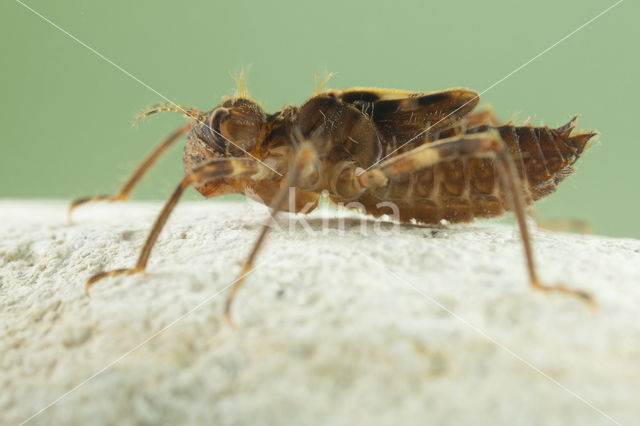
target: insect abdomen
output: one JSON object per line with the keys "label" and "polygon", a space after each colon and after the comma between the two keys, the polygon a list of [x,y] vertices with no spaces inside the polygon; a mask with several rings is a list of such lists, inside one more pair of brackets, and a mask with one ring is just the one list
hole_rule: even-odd
{"label": "insect abdomen", "polygon": [[[443,219],[453,223],[470,221],[477,217],[482,218],[501,216],[509,207],[493,160],[486,158],[471,158],[460,160],[448,161],[392,180],[387,187],[376,189],[363,195],[360,200],[371,215],[390,214],[389,209],[375,207],[381,201],[391,201],[398,206],[401,220],[406,221],[413,219],[426,223],[438,223]],[[581,133],[570,135],[575,126],[575,118],[566,125],[556,129],[526,126],[517,127],[508,125],[490,128],[498,131],[512,157],[524,188],[525,198],[529,204],[554,192],[557,184],[573,172],[572,166],[585,150],[587,143],[596,133]],[[468,133],[477,133],[489,130],[488,125],[470,129]]]}
{"label": "insect abdomen", "polygon": [[554,192],[557,184],[575,171],[572,166],[582,154],[587,146],[588,141],[596,134],[583,132],[571,135],[578,117],[574,117],[568,124],[555,129],[543,127],[520,126],[522,127],[502,126],[497,129],[510,151],[519,174],[529,192],[529,196],[535,201]]}

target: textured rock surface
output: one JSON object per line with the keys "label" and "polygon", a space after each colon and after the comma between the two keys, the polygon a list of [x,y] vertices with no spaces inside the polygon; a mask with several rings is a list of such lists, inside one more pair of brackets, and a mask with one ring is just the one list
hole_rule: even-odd
{"label": "textured rock surface", "polygon": [[[315,213],[308,222],[316,232],[310,236],[298,222],[292,233],[285,214],[280,222],[284,229],[273,232],[235,303],[236,330],[226,325],[221,314],[225,296],[266,215],[265,209],[249,203],[195,203],[179,205],[153,252],[148,274],[110,279],[94,286],[91,300],[82,293],[86,277],[102,270],[133,265],[160,204],[93,205],[78,211],[74,225],[67,225],[65,203],[3,201],[0,210],[0,424],[20,424],[47,406],[30,424],[326,424],[513,424],[580,425],[640,423],[640,241],[535,232],[535,250],[543,279],[550,284],[561,283],[590,292],[597,300],[597,312],[575,298],[532,291],[527,285],[518,235],[512,227],[482,224],[444,229],[406,226],[383,236],[375,234],[376,221],[365,222],[366,236],[353,214],[341,233],[335,212]],[[323,218],[329,217],[330,229],[322,233]]]}

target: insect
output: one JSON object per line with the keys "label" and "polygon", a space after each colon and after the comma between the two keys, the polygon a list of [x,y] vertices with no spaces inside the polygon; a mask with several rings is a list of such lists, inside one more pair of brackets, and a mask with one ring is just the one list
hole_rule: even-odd
{"label": "insect", "polygon": [[[537,276],[525,216],[527,207],[554,192],[557,184],[573,172],[573,165],[584,152],[595,132],[574,132],[577,116],[563,126],[555,128],[499,124],[493,113],[487,110],[474,112],[480,96],[472,90],[456,89],[427,93],[380,89],[323,90],[324,82],[316,93],[300,107],[288,106],[270,115],[240,86],[235,96],[224,99],[220,105],[207,112],[172,104],[164,104],[149,108],[137,120],[162,111],[180,112],[191,120],[178,129],[150,154],[117,195],[84,198],[73,202],[69,211],[92,200],[122,201],[127,199],[135,186],[160,155],[183,135],[187,135],[183,157],[185,175],[166,203],[152,227],[135,267],[102,272],[89,278],[86,291],[99,280],[117,275],[143,272],[155,243],[171,212],[187,187],[192,186],[205,197],[252,192],[271,207],[273,216],[284,210],[299,211],[307,202],[316,205],[323,190],[333,202],[359,201],[368,215],[380,216],[389,212],[379,207],[381,202],[393,202],[398,207],[400,222],[417,221],[426,224],[469,222],[475,219],[501,216],[506,210],[515,212],[522,240],[530,283],[535,289],[573,294],[589,301],[587,293],[563,287],[550,287],[541,283]],[[224,316],[231,322],[232,301],[252,265],[269,228],[266,223],[227,298]],[[290,192],[295,195],[296,204],[289,204]]]}

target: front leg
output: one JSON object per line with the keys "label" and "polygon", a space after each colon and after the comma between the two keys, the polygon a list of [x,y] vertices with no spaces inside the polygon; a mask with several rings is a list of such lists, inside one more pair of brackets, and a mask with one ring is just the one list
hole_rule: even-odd
{"label": "front leg", "polygon": [[74,200],[71,204],[68,211],[68,219],[71,224],[71,213],[78,207],[89,202],[102,201],[114,202],[127,200],[131,194],[133,190],[148,171],[160,157],[164,153],[183,135],[189,132],[193,124],[189,123],[182,126],[178,129],[166,139],[149,154],[123,186],[117,195],[98,195]]}
{"label": "front leg", "polygon": [[550,287],[543,284],[538,279],[534,263],[531,241],[525,218],[525,204],[522,193],[522,185],[518,177],[512,158],[508,153],[504,142],[497,131],[457,136],[441,140],[435,143],[425,144],[412,150],[386,160],[365,171],[357,172],[354,167],[346,167],[333,179],[336,183],[335,190],[337,194],[346,194],[352,197],[356,194],[360,194],[367,189],[386,185],[390,178],[413,172],[443,162],[468,158],[488,157],[494,159],[505,190],[505,194],[511,202],[511,206],[516,216],[524,248],[530,282],[534,288],[547,291],[556,291],[575,295],[587,301],[591,301],[590,296],[583,292],[561,287]]}
{"label": "front leg", "polygon": [[268,169],[251,159],[228,158],[215,159],[198,166],[183,178],[163,207],[152,228],[142,249],[135,267],[102,272],[91,277],[86,284],[85,291],[88,297],[90,287],[98,281],[106,278],[125,274],[130,275],[135,273],[144,272],[153,247],[170,214],[177,204],[184,191],[189,185],[200,184],[215,179],[221,178],[262,176],[269,173]]}

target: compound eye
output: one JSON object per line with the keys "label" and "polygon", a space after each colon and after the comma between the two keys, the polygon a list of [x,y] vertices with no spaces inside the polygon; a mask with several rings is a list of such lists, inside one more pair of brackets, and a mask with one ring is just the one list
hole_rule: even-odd
{"label": "compound eye", "polygon": [[212,138],[215,144],[215,148],[220,151],[225,153],[227,150],[227,142],[221,131],[221,121],[228,117],[231,111],[227,108],[221,107],[217,107],[211,115],[209,121],[207,125],[210,129],[211,133],[213,133]]}
{"label": "compound eye", "polygon": [[219,131],[226,140],[228,152],[235,156],[240,156],[254,148],[257,142],[263,127],[265,120],[264,114],[248,103],[238,103],[232,107],[226,109],[227,113],[219,115]]}

